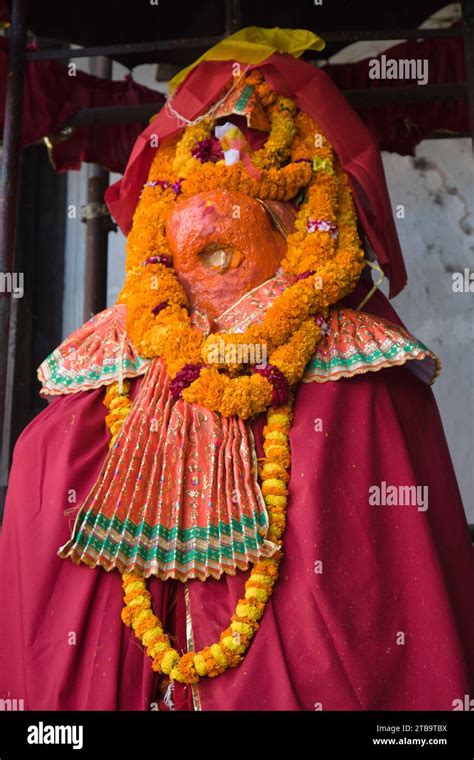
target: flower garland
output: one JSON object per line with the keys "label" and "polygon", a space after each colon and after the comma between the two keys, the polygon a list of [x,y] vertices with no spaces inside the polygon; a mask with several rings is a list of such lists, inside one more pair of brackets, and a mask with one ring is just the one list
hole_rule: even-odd
{"label": "flower garland", "polygon": [[246,77],[246,84],[254,87],[261,103],[264,108],[268,108],[275,102],[277,95],[264,78],[261,72],[257,69],[253,69]]}
{"label": "flower garland", "polygon": [[132,406],[132,402],[129,398],[130,384],[129,380],[124,380],[121,391],[118,383],[113,383],[107,387],[104,400],[104,404],[109,412],[105,419],[107,427],[111,435],[111,439],[109,443],[109,449],[113,446],[119,433],[123,423],[129,412]]}
{"label": "flower garland", "polygon": [[274,166],[278,167],[290,157],[292,143],[295,135],[296,130],[294,119],[296,108],[295,102],[282,96],[277,96],[275,102],[269,106],[268,110],[270,118],[270,132],[265,144],[261,149],[253,153],[252,161],[257,167],[266,168]]}
{"label": "flower garland", "polygon": [[[245,586],[244,597],[237,602],[236,609],[228,627],[220,634],[219,641],[198,651],[190,651],[181,656],[174,647],[160,620],[153,611],[151,594],[147,588],[147,582],[139,575],[126,573],[122,574],[124,597],[124,606],[121,617],[125,625],[130,626],[152,660],[152,669],[182,683],[195,684],[204,676],[214,677],[240,664],[258,627],[278,576],[278,568],[282,555],[281,549],[270,558],[262,558],[253,566]],[[289,434],[292,416],[291,401],[284,406],[268,409],[267,424],[264,429],[264,459],[260,471],[262,493],[267,507],[269,522],[267,538],[275,543],[280,542],[285,528],[290,459]],[[110,446],[115,441],[118,431],[131,405],[128,395],[130,387],[128,382],[120,394],[117,382],[108,387],[104,401],[109,411],[105,421],[112,435]]]}
{"label": "flower garland", "polygon": [[[256,69],[245,79],[245,86],[250,86],[254,88],[267,112],[270,123],[270,132],[264,146],[251,154],[251,161],[254,166],[261,169],[279,168],[290,157],[291,149],[296,130],[294,118],[297,110],[296,105],[292,100],[274,93],[265,82],[261,73]],[[212,151],[213,145],[212,135],[213,119],[204,119],[198,123],[187,128],[178,144],[172,165],[174,173],[179,177],[188,178],[193,172],[197,172],[193,182],[184,184],[184,192],[189,195],[194,195],[195,182],[199,183],[200,190],[214,188],[201,186],[202,178],[206,182],[212,181],[206,169],[202,167],[204,154],[213,163],[220,163],[217,150]],[[289,173],[278,175],[274,172],[266,174],[264,183],[248,183],[248,176],[241,176],[240,172],[234,169],[229,172],[222,162],[218,168],[233,189],[238,189],[232,185],[238,181],[239,189],[244,180],[252,192],[245,190],[249,194],[255,195],[261,198],[268,197],[263,193],[277,190],[270,186],[277,176],[288,177]],[[302,168],[297,176],[305,176]],[[290,186],[287,190],[287,194],[294,189]],[[214,187],[218,188],[222,186],[218,182]],[[221,179],[220,174],[216,175]]]}
{"label": "flower garland", "polygon": [[[293,393],[322,334],[321,315],[354,288],[364,265],[350,187],[330,145],[315,122],[290,100],[274,93],[258,70],[251,71],[245,82],[253,86],[270,122],[270,133],[264,147],[247,155],[257,171],[251,174],[242,160],[230,167],[224,164],[221,145],[213,135],[214,121],[208,118],[161,142],[141,195],[127,243],[127,276],[119,300],[127,306],[127,333],[139,353],[146,358],[158,357],[164,362],[171,379],[170,392],[190,403],[198,403],[225,416],[237,415],[243,420],[267,410],[267,423],[264,429],[264,460],[260,463],[259,478],[269,520],[267,538],[280,546],[276,555],[255,562],[230,622],[217,641],[203,649],[179,655],[154,611],[146,580],[135,574],[122,573],[124,597],[123,622],[132,629],[152,661],[152,669],[181,683],[196,684],[203,676],[214,677],[241,662],[257,629],[278,576],[283,531],[285,527],[290,461],[289,431],[291,426]],[[260,324],[253,324],[241,334],[204,334],[192,324],[188,300],[174,269],[165,230],[168,218],[181,199],[215,188],[239,191],[264,200],[293,200],[299,206],[295,229],[287,238],[287,252],[282,265],[293,281],[274,301]],[[269,365],[251,369],[226,357],[218,363],[210,362],[210,353],[218,342],[266,344]],[[104,401],[108,411],[106,418],[112,446],[131,407],[129,381],[108,386]]]}
{"label": "flower garland", "polygon": [[252,197],[257,197],[263,199],[286,201],[293,199],[301,189],[307,185],[312,175],[311,166],[306,163],[291,163],[281,168],[272,167],[268,169],[261,169],[259,178],[251,177],[243,163],[238,163],[228,166],[220,162],[216,164],[207,162],[199,165],[194,172],[185,179],[182,184],[182,191],[185,197],[192,196],[199,192],[221,189],[225,189],[242,192]]}
{"label": "flower garland", "polygon": [[[251,177],[242,161],[226,167],[213,146],[202,144],[211,139],[213,120],[206,120],[186,129],[180,138],[167,139],[157,152],[135,214],[127,248],[127,277],[120,299],[127,305],[127,330],[134,345],[143,357],[162,357],[172,380],[173,393],[191,403],[197,402],[225,416],[236,414],[244,420],[286,400],[289,390],[298,383],[322,333],[316,319],[355,287],[364,264],[350,188],[346,176],[338,164],[330,145],[310,116],[296,109],[294,102],[271,93],[259,72],[252,72],[248,80],[257,88],[269,113],[271,131],[265,147],[249,156],[261,167],[259,178]],[[166,238],[166,221],[181,197],[216,188],[240,191],[259,198],[294,199],[304,187],[294,232],[287,239],[287,254],[281,266],[296,280],[272,304],[260,325],[253,325],[241,334],[214,334],[207,337],[191,323],[188,300],[172,266],[172,259]],[[225,343],[266,344],[269,366],[265,372],[227,361],[217,364],[209,362],[210,353],[217,340]]]}
{"label": "flower garland", "polygon": [[188,127],[184,132],[177,146],[175,155],[172,164],[173,173],[178,177],[186,177],[199,168],[201,161],[193,153],[193,147],[211,138],[213,123],[211,119],[205,119],[194,125]]}

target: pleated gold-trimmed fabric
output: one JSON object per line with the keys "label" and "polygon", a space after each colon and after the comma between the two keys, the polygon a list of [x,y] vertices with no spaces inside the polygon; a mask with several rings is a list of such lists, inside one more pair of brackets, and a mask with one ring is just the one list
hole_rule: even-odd
{"label": "pleated gold-trimmed fabric", "polygon": [[146,577],[154,575],[162,579],[219,578],[223,573],[234,574],[239,569],[244,570],[261,556],[270,556],[277,547],[265,539],[268,528],[268,518],[263,498],[257,482],[257,466],[252,433],[245,423],[235,417],[224,418],[202,407],[171,398],[169,378],[161,361],[153,359],[143,380],[131,411],[106,459],[98,479],[78,514],[71,539],[59,551],[59,555],[94,567],[98,565],[108,570],[116,568],[121,572],[134,572]]}
{"label": "pleated gold-trimmed fabric", "polygon": [[440,371],[441,363],[437,356],[419,340],[404,328],[380,317],[347,308],[340,308],[332,310],[324,328],[325,333],[305,371],[303,382],[319,382],[336,381],[342,377],[349,377],[405,364],[424,382],[433,383]]}
{"label": "pleated gold-trimmed fabric", "polygon": [[[308,364],[302,382],[326,382],[404,364],[426,383],[433,383],[440,370],[440,361],[432,351],[404,328],[384,319],[362,311],[341,307],[332,309],[325,325],[325,336],[317,346],[313,357]],[[144,375],[150,362],[138,355],[127,335],[125,326],[126,308],[124,304],[117,304],[94,317],[65,340],[39,367],[38,376],[42,384],[41,394],[46,396],[72,393],[97,388],[118,380]],[[214,331],[241,333],[251,325],[260,323],[277,296],[291,283],[291,279],[280,271],[276,276],[261,284],[241,298],[214,321]],[[196,311],[191,314],[193,325],[207,335],[212,327],[207,316]]]}
{"label": "pleated gold-trimmed fabric", "polygon": [[148,361],[139,356],[128,337],[125,326],[126,308],[124,304],[117,304],[95,315],[83,325],[66,338],[40,365],[37,372],[42,388],[40,392],[42,396],[50,396],[67,394],[99,388],[121,378],[132,378],[144,374],[148,365]]}

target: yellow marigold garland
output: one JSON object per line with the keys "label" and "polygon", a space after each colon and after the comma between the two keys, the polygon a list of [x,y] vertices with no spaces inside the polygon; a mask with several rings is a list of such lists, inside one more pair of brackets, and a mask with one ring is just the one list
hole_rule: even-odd
{"label": "yellow marigold garland", "polygon": [[213,123],[211,119],[205,119],[194,125],[189,126],[184,132],[182,137],[176,148],[176,152],[172,165],[173,170],[176,177],[186,177],[192,172],[197,170],[201,165],[198,159],[192,156],[191,151],[195,144],[210,137],[212,133]]}
{"label": "yellow marigold garland", "polygon": [[[220,635],[219,640],[197,652],[191,651],[181,656],[174,647],[160,620],[153,611],[152,600],[146,580],[136,574],[122,573],[124,604],[121,616],[123,623],[132,629],[152,661],[152,670],[168,676],[173,681],[194,685],[203,677],[215,677],[241,662],[258,627],[278,576],[278,567],[282,556],[281,540],[286,520],[288,470],[290,463],[289,433],[292,416],[292,401],[284,406],[269,409],[267,413],[267,424],[264,429],[264,443],[265,457],[260,469],[261,486],[269,517],[268,540],[280,544],[280,550],[270,558],[262,558],[254,564],[245,585],[244,597],[238,601],[229,625]],[[115,440],[119,429],[132,405],[128,397],[130,386],[127,381],[121,393],[117,383],[111,384],[107,389],[104,402],[109,411],[105,421],[112,435],[110,446]]]}
{"label": "yellow marigold garland", "polygon": [[129,398],[130,382],[124,379],[122,389],[120,392],[118,383],[113,383],[107,387],[104,403],[109,412],[105,419],[107,427],[110,432],[111,436],[109,447],[112,447],[120,431],[121,427],[131,408],[132,402]]}
{"label": "yellow marigold garland", "polygon": [[272,167],[268,169],[262,169],[258,178],[250,176],[245,166],[240,163],[231,165],[206,163],[200,164],[193,173],[186,178],[182,184],[182,191],[185,196],[192,196],[199,192],[223,189],[242,192],[250,196],[264,199],[286,201],[293,199],[301,189],[307,185],[311,178],[312,171],[310,164],[303,163],[291,163],[281,168]]}
{"label": "yellow marigold garland", "polygon": [[[318,314],[326,315],[328,307],[348,294],[355,286],[364,265],[351,193],[347,178],[339,166],[330,145],[316,123],[306,114],[297,110],[294,102],[273,93],[259,72],[253,71],[246,80],[255,86],[268,112],[272,128],[265,147],[249,156],[260,167],[260,178],[251,177],[242,161],[227,167],[223,161],[202,163],[190,153],[194,145],[212,134],[212,120],[206,120],[186,129],[180,138],[167,139],[158,150],[134,217],[133,227],[128,239],[127,276],[120,299],[127,304],[127,330],[139,354],[149,358],[161,356],[172,379],[188,366],[204,367],[182,392],[182,397],[191,402],[198,402],[224,415],[237,414],[243,419],[263,411],[272,403],[272,384],[267,376],[246,373],[246,368],[227,359],[217,364],[209,364],[210,349],[219,341],[226,343],[265,344],[269,363],[281,371],[290,387],[298,383],[321,335],[313,318]],[[166,220],[179,199],[209,189],[239,190],[255,197],[293,199],[303,187],[306,191],[296,221],[296,230],[288,236],[284,270],[299,279],[275,300],[260,325],[253,325],[241,334],[214,334],[206,337],[191,324],[186,296],[170,264],[171,257],[166,238]]]}
{"label": "yellow marigold garland", "polygon": [[289,158],[292,144],[295,135],[296,129],[294,118],[296,107],[294,101],[278,95],[275,102],[268,107],[271,127],[270,132],[264,147],[254,152],[251,159],[253,164],[261,168],[278,167]]}
{"label": "yellow marigold garland", "polygon": [[[135,267],[143,273],[142,265],[144,260],[151,255],[169,254],[169,249],[166,237],[166,224],[167,218],[176,200],[176,194],[171,187],[165,187],[154,183],[159,181],[173,183],[176,179],[172,167],[178,141],[178,137],[174,136],[164,140],[160,145],[157,155],[151,166],[147,183],[142,191],[140,201],[137,205],[134,215],[134,224],[127,238],[127,254],[126,263],[127,273]],[[125,284],[123,294],[130,289]]]}

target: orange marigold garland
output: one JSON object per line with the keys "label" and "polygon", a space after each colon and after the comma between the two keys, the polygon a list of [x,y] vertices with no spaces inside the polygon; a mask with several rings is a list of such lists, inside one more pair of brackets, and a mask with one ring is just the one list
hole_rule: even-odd
{"label": "orange marigold garland", "polygon": [[[175,393],[188,402],[201,404],[225,416],[234,414],[245,420],[267,409],[267,423],[264,429],[264,458],[258,473],[269,519],[268,539],[280,545],[280,550],[271,558],[263,558],[253,566],[232,619],[217,641],[199,651],[179,655],[153,610],[151,595],[143,578],[134,574],[123,573],[124,607],[121,620],[132,629],[152,661],[152,669],[182,683],[195,684],[204,676],[213,677],[240,663],[258,627],[278,575],[283,531],[285,527],[290,461],[289,433],[291,424],[292,389],[297,385],[321,335],[317,317],[354,289],[364,264],[350,188],[331,147],[313,119],[297,109],[295,103],[274,93],[257,69],[246,76],[246,83],[254,87],[270,122],[270,134],[264,147],[248,154],[257,171],[251,175],[242,161],[227,167],[213,133],[214,123],[209,118],[187,128],[181,135],[164,140],[158,149],[136,211],[127,244],[127,277],[119,300],[127,305],[127,331],[138,352],[146,358],[160,357],[165,363]],[[287,237],[287,253],[282,266],[294,279],[267,311],[261,324],[252,325],[243,334],[204,334],[192,325],[187,298],[173,269],[166,234],[167,219],[180,198],[211,189],[237,190],[262,199],[299,200],[295,231]],[[210,352],[218,343],[265,343],[270,365],[253,371],[226,358],[217,364],[209,361]],[[105,402],[109,412],[106,419],[113,444],[131,406],[128,381],[121,387],[115,382],[107,390]]]}
{"label": "orange marigold garland", "polygon": [[[261,96],[270,117],[271,131],[265,147],[249,156],[260,168],[259,178],[251,177],[242,161],[228,167],[222,160],[201,162],[192,153],[193,147],[212,134],[213,121],[207,119],[187,128],[181,137],[165,140],[158,150],[134,217],[133,227],[128,239],[127,276],[120,300],[127,304],[127,331],[140,354],[149,358],[161,356],[180,395],[189,402],[197,402],[224,415],[237,414],[243,419],[263,411],[275,401],[273,375],[249,374],[246,367],[231,362],[209,364],[209,353],[216,341],[266,344],[270,365],[280,370],[290,387],[298,383],[321,335],[313,319],[349,293],[356,284],[364,265],[351,193],[346,176],[339,166],[330,145],[316,123],[306,114],[297,110],[293,101],[271,93],[259,72],[252,72],[247,79]],[[207,337],[191,324],[186,296],[172,268],[172,260],[166,238],[166,220],[180,197],[215,188],[237,190],[262,198],[291,199],[305,188],[294,231],[288,238],[287,254],[282,266],[296,280],[272,304],[261,325],[253,325],[240,335],[213,334]]]}
{"label": "orange marigold garland", "polygon": [[[153,611],[151,595],[147,587],[147,581],[137,574],[123,573],[124,606],[121,616],[123,623],[132,629],[152,661],[152,669],[182,683],[195,684],[204,676],[215,677],[229,668],[237,666],[242,660],[258,627],[278,576],[278,568],[282,555],[281,549],[270,558],[263,558],[254,564],[245,585],[244,597],[238,601],[229,625],[220,635],[219,640],[197,652],[193,651],[181,655],[173,647],[171,641],[160,620]],[[263,497],[267,506],[269,520],[268,539],[281,545],[281,539],[285,527],[286,515],[288,473],[290,461],[289,434],[292,413],[291,401],[283,407],[268,409],[267,424],[264,430],[264,446],[265,456],[260,471]],[[126,383],[121,393],[116,382],[108,387],[104,401],[109,411],[106,422],[112,436],[110,446],[115,440],[119,429],[132,405],[128,397],[130,385]]]}
{"label": "orange marigold garland", "polygon": [[292,100],[278,95],[274,104],[269,105],[268,110],[270,118],[271,129],[264,147],[252,154],[252,161],[257,167],[268,168],[273,166],[278,167],[290,157],[291,146],[295,135],[296,129],[294,118],[296,111],[296,104]]}
{"label": "orange marigold garland", "polygon": [[[234,414],[245,420],[267,409],[267,424],[264,429],[264,459],[260,469],[261,487],[269,518],[268,539],[280,545],[280,551],[270,558],[262,558],[253,567],[228,628],[222,632],[218,641],[200,651],[178,655],[152,608],[152,600],[144,579],[134,574],[122,574],[124,597],[123,622],[132,628],[152,660],[152,668],[174,680],[193,685],[203,676],[213,677],[240,663],[258,627],[278,575],[282,535],[285,527],[290,461],[291,389],[297,385],[321,335],[317,317],[354,289],[364,264],[350,188],[331,147],[316,123],[290,100],[274,94],[258,70],[251,71],[245,82],[254,87],[272,125],[265,147],[248,155],[258,171],[250,175],[242,161],[227,167],[213,136],[213,120],[206,119],[160,144],[136,210],[127,245],[127,277],[119,300],[127,305],[127,331],[138,352],[146,358],[159,357],[165,362],[175,393],[190,403],[198,403],[225,416]],[[287,237],[287,253],[282,266],[294,279],[267,311],[261,324],[251,325],[243,334],[204,334],[191,324],[187,298],[172,267],[172,259],[166,238],[166,221],[180,198],[211,189],[233,189],[261,199],[299,200],[299,209],[294,232]],[[209,351],[219,342],[266,343],[269,365],[249,373],[247,367],[228,360],[209,364]],[[114,384],[106,391],[107,423],[114,441],[129,409],[128,386],[121,390]]]}
{"label": "orange marigold garland", "polygon": [[268,169],[262,169],[258,178],[250,176],[245,166],[239,163],[228,166],[222,163],[203,163],[189,176],[182,182],[182,191],[185,196],[192,196],[199,192],[225,188],[229,190],[242,192],[252,197],[257,197],[263,199],[286,201],[293,199],[301,189],[307,185],[311,177],[311,166],[303,162],[301,163],[291,163],[281,168],[272,167]]}
{"label": "orange marigold garland", "polygon": [[104,404],[107,408],[109,412],[105,419],[108,428],[111,434],[111,439],[109,443],[110,448],[113,446],[123,423],[131,408],[132,402],[129,398],[130,382],[124,379],[121,390],[118,383],[113,383],[107,387],[104,400]]}

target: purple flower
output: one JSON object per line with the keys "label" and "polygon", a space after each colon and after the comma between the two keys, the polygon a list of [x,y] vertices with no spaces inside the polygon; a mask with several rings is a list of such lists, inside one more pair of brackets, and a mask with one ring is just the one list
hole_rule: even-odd
{"label": "purple flower", "polygon": [[154,255],[148,258],[142,262],[142,266],[146,266],[148,264],[159,264],[163,265],[167,267],[172,267],[172,262],[171,257],[164,254]]}
{"label": "purple flower", "polygon": [[288,382],[284,374],[274,365],[269,364],[265,367],[259,368],[255,368],[255,372],[267,378],[273,387],[273,392],[271,401],[271,405],[275,407],[281,406],[287,402],[289,393]]}
{"label": "purple flower", "polygon": [[296,278],[297,281],[305,279],[315,274],[315,270],[307,270],[297,275]]}
{"label": "purple flower", "polygon": [[193,383],[198,377],[204,365],[200,364],[187,364],[177,373],[171,382],[170,389],[172,396],[176,399],[180,398],[183,391]]}
{"label": "purple flower", "polygon": [[176,182],[169,185],[172,190],[175,194],[177,196],[182,193],[181,185],[184,180],[184,178],[179,178]]}
{"label": "purple flower", "polygon": [[191,151],[192,156],[197,159],[202,163],[209,162],[215,163],[224,158],[224,154],[220,143],[218,139],[214,137],[211,137],[204,140],[197,142],[193,147]]}
{"label": "purple flower", "polygon": [[155,316],[157,315],[164,309],[168,306],[168,301],[163,301],[165,302],[161,302],[155,306],[152,310],[152,312]]}
{"label": "purple flower", "polygon": [[145,186],[155,187],[157,186],[164,190],[170,189],[178,196],[181,192],[181,184],[184,180],[184,178],[179,178],[174,184],[166,180],[159,180],[149,181],[145,183]]}
{"label": "purple flower", "polygon": [[324,220],[318,219],[314,220],[310,219],[307,222],[307,231],[310,233],[317,232],[315,231],[329,232],[333,239],[337,239],[338,235],[337,227],[335,223]]}

